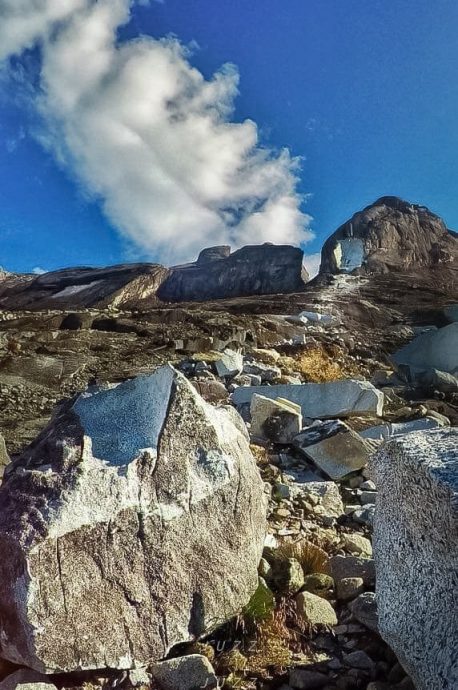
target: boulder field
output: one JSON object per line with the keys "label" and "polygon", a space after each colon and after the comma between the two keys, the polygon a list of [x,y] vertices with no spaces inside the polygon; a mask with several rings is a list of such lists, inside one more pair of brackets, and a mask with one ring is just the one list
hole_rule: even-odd
{"label": "boulder field", "polygon": [[[456,686],[456,485],[458,405],[455,313],[458,302],[454,235],[427,209],[386,197],[359,214],[323,251],[321,274],[304,285],[301,250],[264,245],[232,253],[227,246],[205,249],[195,264],[169,269],[155,265],[67,269],[40,277],[0,274],[0,668],[0,690],[194,690],[201,687],[246,690],[439,690]],[[168,298],[192,301],[163,303],[157,294],[168,283]]]}

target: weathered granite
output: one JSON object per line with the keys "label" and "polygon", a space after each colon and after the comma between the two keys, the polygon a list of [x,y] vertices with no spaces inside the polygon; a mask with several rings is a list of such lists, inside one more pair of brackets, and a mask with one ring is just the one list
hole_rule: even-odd
{"label": "weathered granite", "polygon": [[263,484],[251,453],[244,424],[233,408],[215,408],[204,402],[187,380],[170,366],[163,366],[152,375],[90,391],[63,406],[46,429],[19,459],[10,464],[0,491],[0,619],[1,654],[5,658],[43,672],[71,671],[105,667],[127,669],[163,658],[175,644],[196,638],[239,612],[257,587],[257,567],[264,543],[266,502]]}
{"label": "weathered granite", "polygon": [[440,690],[458,687],[458,614],[456,604],[456,593],[458,589],[458,428],[413,433],[387,442],[372,460],[372,472],[379,491],[378,495],[374,531],[374,552],[377,576],[376,590],[380,633],[394,651],[419,690]]}

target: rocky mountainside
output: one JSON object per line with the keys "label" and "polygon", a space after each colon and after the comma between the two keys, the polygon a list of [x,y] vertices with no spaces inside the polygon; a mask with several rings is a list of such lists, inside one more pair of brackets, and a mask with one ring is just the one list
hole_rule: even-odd
{"label": "rocky mountainside", "polygon": [[156,264],[131,264],[100,268],[70,268],[37,276],[0,273],[0,309],[75,309],[87,307],[104,307],[141,308],[162,302],[199,301],[249,295],[285,293],[295,292],[303,288],[309,277],[303,263],[303,252],[298,247],[265,245],[247,246],[231,254],[229,247],[216,247],[203,250],[195,263],[169,269]]}
{"label": "rocky mountainside", "polygon": [[[436,243],[418,252],[418,266],[406,252],[402,265],[385,262],[383,270],[358,269],[351,276],[328,270],[304,285],[301,250],[263,245],[230,253],[227,247],[206,249],[195,264],[171,269],[145,264],[98,269],[68,269],[40,276],[3,275],[0,291],[0,460],[3,473],[0,500],[0,690],[75,690],[231,688],[241,690],[393,690],[442,690],[455,684],[456,617],[453,602],[458,554],[455,529],[458,404],[458,339],[456,261],[436,261]],[[458,241],[452,234],[445,236],[450,258]],[[384,203],[388,214],[403,213]],[[329,255],[328,243],[323,250],[323,266]],[[443,623],[439,635],[435,612]]]}
{"label": "rocky mountainside", "polygon": [[447,229],[443,221],[425,207],[411,204],[396,197],[383,197],[345,222],[327,241],[323,247],[320,273],[350,273],[356,270],[360,273],[383,273],[395,270],[414,270],[418,268],[451,264],[458,261],[456,234]]}

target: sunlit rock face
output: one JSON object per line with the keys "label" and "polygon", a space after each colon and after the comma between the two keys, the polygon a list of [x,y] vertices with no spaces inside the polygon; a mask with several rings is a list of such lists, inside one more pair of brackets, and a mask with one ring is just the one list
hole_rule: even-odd
{"label": "sunlit rock face", "polygon": [[249,600],[257,585],[257,569],[265,537],[266,494],[252,454],[243,422],[233,408],[215,408],[204,402],[188,381],[168,365],[151,374],[120,384],[91,390],[65,405],[31,446],[8,467],[0,492],[0,639],[2,657],[45,673],[107,668],[130,669],[164,657],[174,645],[194,639],[236,615]]}
{"label": "sunlit rock face", "polygon": [[414,205],[395,197],[384,197],[355,215],[330,236],[323,246],[320,273],[384,273],[395,270],[409,270],[419,267],[436,266],[442,264],[450,264],[458,261],[458,240],[455,234],[448,230],[442,220],[423,206]]}
{"label": "sunlit rock face", "polygon": [[266,243],[262,245],[246,246],[228,255],[228,247],[220,247],[208,248],[201,253],[197,262],[172,268],[169,276],[165,279],[158,292],[158,297],[163,300],[172,302],[187,301],[197,301],[244,296],[249,295],[291,293],[303,289],[309,277],[303,263],[303,253],[301,249],[286,245],[274,245]]}

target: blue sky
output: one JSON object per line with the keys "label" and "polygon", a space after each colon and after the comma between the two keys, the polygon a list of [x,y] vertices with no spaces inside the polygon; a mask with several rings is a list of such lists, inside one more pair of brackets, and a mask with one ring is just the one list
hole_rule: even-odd
{"label": "blue sky", "polygon": [[[167,0],[133,8],[131,21],[118,32],[121,43],[144,33],[157,39],[172,33],[185,44],[196,42],[190,61],[207,79],[226,62],[235,63],[241,76],[233,121],[241,122],[248,117],[257,123],[262,144],[276,149],[288,146],[293,156],[303,157],[298,190],[309,198],[302,209],[313,217],[314,239],[303,246],[306,254],[318,253],[325,238],[353,213],[382,195],[392,194],[426,205],[444,217],[450,228],[458,229],[457,163],[458,143],[458,3],[454,0],[274,0]],[[44,148],[37,135],[43,128],[34,109],[24,96],[24,85],[38,76],[40,54],[37,50],[20,58],[27,68],[21,85],[5,76],[0,83],[0,264],[11,270],[28,271],[38,266],[50,270],[63,265],[88,264],[99,265],[131,260],[155,259],[154,242],[146,247],[120,234],[101,208],[103,202],[72,167],[56,163],[56,146]]]}

